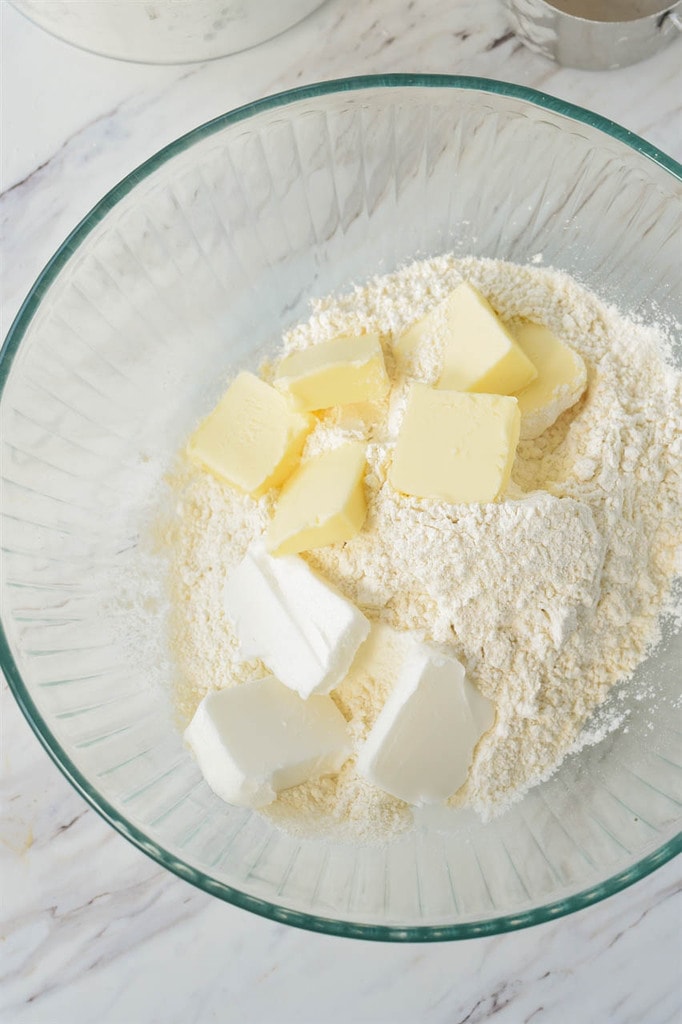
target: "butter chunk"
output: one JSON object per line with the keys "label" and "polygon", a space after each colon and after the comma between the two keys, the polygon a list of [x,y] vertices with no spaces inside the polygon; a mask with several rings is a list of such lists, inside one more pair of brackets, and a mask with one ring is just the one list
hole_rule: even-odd
{"label": "butter chunk", "polygon": [[189,440],[187,451],[193,461],[239,489],[257,497],[272,487],[281,485],[297,465],[306,438],[313,425],[312,417],[297,410],[286,396],[251,373],[243,372],[237,376],[215,408],[198,427]]}
{"label": "butter chunk", "polygon": [[387,393],[390,387],[378,334],[369,334],[362,336],[341,336],[291,354],[281,361],[276,372],[275,383],[295,396],[301,408],[310,411],[379,399]]}
{"label": "butter chunk", "polygon": [[303,461],[285,484],[279,497],[274,514],[266,534],[266,546],[273,555],[293,554],[352,538],[361,530],[367,513],[363,482],[366,460],[366,447],[364,443],[352,442]]}
{"label": "butter chunk", "polygon": [[444,803],[459,789],[466,780],[476,745],[484,733],[492,727],[495,717],[494,705],[478,691],[466,677],[464,667],[451,655],[429,645],[414,642],[403,662],[398,679],[358,755],[357,770],[366,779],[386,792],[413,805]]}
{"label": "butter chunk", "polygon": [[396,346],[398,353],[409,354],[436,338],[442,347],[442,367],[437,387],[463,391],[509,395],[527,386],[536,376],[535,367],[517,344],[512,334],[499,319],[485,297],[471,283],[463,282],[448,295],[442,302],[400,336]]}
{"label": "butter chunk", "polygon": [[233,805],[257,808],[271,803],[281,791],[326,774],[337,773],[351,751],[345,720],[330,697],[318,696],[305,701],[272,676],[265,678],[208,694],[202,701],[185,733],[185,740],[191,750],[208,785],[223,800]]}
{"label": "butter chunk", "polygon": [[229,576],[223,592],[224,607],[233,624],[245,658],[259,658],[280,681],[305,699],[314,694],[326,694],[336,687],[345,677],[359,647],[370,631],[369,622],[356,606],[320,577],[300,558],[295,555],[271,558],[259,542],[251,546],[242,562]]}
{"label": "butter chunk", "polygon": [[501,494],[509,479],[519,437],[520,415],[516,398],[503,396],[466,393],[433,389],[421,384],[413,384],[398,437],[393,463],[389,475],[394,488],[404,493],[421,497],[439,498],[449,502],[492,502]]}
{"label": "butter chunk", "polygon": [[536,438],[553,424],[559,416],[578,401],[586,388],[587,378],[585,363],[580,355],[562,342],[546,327],[528,322],[516,329],[516,341],[538,370],[538,376],[525,389],[517,394],[521,419],[521,438],[526,439]]}

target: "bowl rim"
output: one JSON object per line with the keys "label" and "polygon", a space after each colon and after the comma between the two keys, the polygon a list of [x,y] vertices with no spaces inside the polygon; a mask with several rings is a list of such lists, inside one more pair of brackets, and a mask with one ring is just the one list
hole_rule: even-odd
{"label": "bowl rim", "polygon": [[[35,704],[14,659],[4,625],[0,617],[0,667],[21,710],[48,755],[79,794],[116,831],[162,867],[209,894],[271,920],[315,932],[374,941],[425,942],[466,939],[501,934],[549,921],[591,906],[637,882],[682,852],[682,830],[654,851],[595,886],[520,913],[441,926],[404,926],[355,923],[295,910],[245,893],[196,869],[144,834],[99,793],[62,747]],[[480,77],[416,73],[367,75],[321,82],[283,91],[241,106],[197,126],[152,155],[105,194],[68,235],[39,274],[18,311],[0,351],[0,399],[4,391],[14,357],[46,291],[89,234],[134,187],[175,156],[222,129],[262,113],[303,100],[340,93],[382,88],[440,88],[482,92],[520,99],[537,108],[548,110],[594,128],[642,155],[682,182],[682,165],[628,129],[589,110],[528,87]]]}

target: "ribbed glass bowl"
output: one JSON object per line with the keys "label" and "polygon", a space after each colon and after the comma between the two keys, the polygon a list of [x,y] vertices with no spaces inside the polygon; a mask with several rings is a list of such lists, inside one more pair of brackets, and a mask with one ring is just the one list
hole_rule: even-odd
{"label": "ribbed glass bowl", "polygon": [[641,668],[636,687],[624,691],[621,704],[632,709],[627,727],[567,760],[556,775],[493,824],[467,818],[449,832],[421,829],[383,847],[296,840],[276,830],[258,815],[223,804],[209,791],[175,729],[166,692],[149,680],[171,678],[170,656],[135,623],[154,618],[154,589],[135,594],[145,520],[159,492],[161,475],[199,414],[209,409],[236,367],[256,364],[290,325],[306,317],[309,301],[417,258],[449,251],[526,262],[539,254],[630,314],[682,317],[680,277],[680,167],[643,141],[597,116],[541,94],[503,83],[456,77],[390,76],[322,84],[279,95],[222,116],[175,142],[131,174],[98,204],[61,247],[34,286],[8,336],[1,367],[4,545],[2,664],[11,686],[36,735],[71,782],[111,825],[165,867],[216,896],[286,923],[349,936],[401,940],[464,938],[518,928],[585,907],[646,875],[678,852],[682,778],[676,698],[680,666],[680,636],[670,636]]}

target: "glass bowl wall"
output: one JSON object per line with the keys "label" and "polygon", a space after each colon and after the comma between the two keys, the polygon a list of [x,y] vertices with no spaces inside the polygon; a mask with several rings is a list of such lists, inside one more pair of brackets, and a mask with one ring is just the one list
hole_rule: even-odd
{"label": "glass bowl wall", "polygon": [[[589,905],[648,873],[677,852],[682,783],[673,695],[679,679],[680,637],[670,637],[640,669],[639,680],[655,689],[656,699],[632,704],[629,728],[569,759],[557,774],[499,820],[485,825],[466,817],[449,833],[422,829],[382,847],[298,840],[277,831],[256,814],[227,806],[212,795],[185,749],[159,686],[172,670],[161,636],[135,635],[138,609],[156,595],[134,593],[142,530],[163,472],[197,416],[211,407],[237,366],[253,365],[277,344],[283,329],[306,316],[310,300],[422,257],[448,251],[527,262],[541,252],[543,264],[563,269],[629,314],[682,317],[680,277],[680,167],[635,136],[578,108],[516,86],[467,78],[394,76],[328,83],[269,98],[206,124],[153,157],[106,196],[65,242],[34,286],[8,337],[1,366],[4,546],[2,661],[8,680],[38,737],[71,782],[110,823],[162,865],[221,898],[293,925],[365,938],[425,940],[468,937],[521,927]],[[121,587],[130,587],[130,608],[121,603]]]}

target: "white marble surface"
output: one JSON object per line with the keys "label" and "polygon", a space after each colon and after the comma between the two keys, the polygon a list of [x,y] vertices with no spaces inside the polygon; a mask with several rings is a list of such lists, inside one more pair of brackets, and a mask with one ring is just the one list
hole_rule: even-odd
{"label": "white marble surface", "polygon": [[[566,919],[512,935],[439,946],[390,946],[317,936],[270,923],[209,898],[161,870],[107,827],[66,783],[39,746],[4,687],[2,705],[0,1021],[15,1024],[203,1024],[210,1021],[277,1022],[389,1022],[471,1024],[493,1018],[500,1023],[579,1021],[583,1024],[664,1024],[682,1019],[680,868],[674,863],[606,902]],[[127,65],[77,51],[32,27],[2,0],[2,129],[3,335],[35,275],[65,235],[107,189],[167,141],[224,110],[280,89],[321,79],[369,72],[422,71],[485,75],[533,86],[593,109],[627,126],[678,158],[682,157],[682,41],[644,65],[605,74],[563,70],[526,51],[508,32],[497,0],[328,0],[318,12],[280,38],[247,53],[201,65],[166,67]]]}

